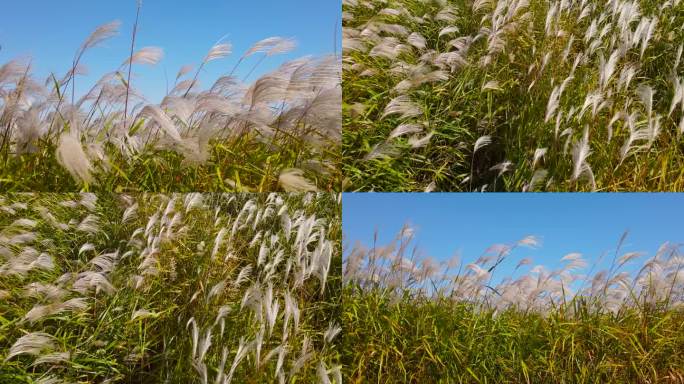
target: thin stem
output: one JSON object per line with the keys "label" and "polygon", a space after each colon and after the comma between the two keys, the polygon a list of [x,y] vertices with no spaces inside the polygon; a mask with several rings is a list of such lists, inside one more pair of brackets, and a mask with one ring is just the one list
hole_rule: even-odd
{"label": "thin stem", "polygon": [[249,77],[254,71],[263,61],[267,56],[268,55],[263,55],[259,60],[252,68],[248,74],[243,78],[243,82],[247,80]]}
{"label": "thin stem", "polygon": [[198,78],[198,76],[201,71],[206,63],[206,61],[203,61],[196,72],[194,76],[193,80],[190,85],[187,89],[183,96],[184,98],[188,95],[190,91],[194,86],[195,85]]}
{"label": "thin stem", "polygon": [[136,19],[134,24],[131,44],[129,60],[127,81],[126,88],[126,94],[124,112],[123,120],[124,130],[126,129],[127,114],[128,108],[130,90],[132,67],[133,62],[132,62],[137,31],[138,24],[140,11],[141,7],[141,3],[139,1],[137,5],[136,15]]}
{"label": "thin stem", "polygon": [[228,76],[229,77],[231,77],[233,75],[235,71],[242,62],[244,60],[245,56],[242,56],[235,65],[232,69]]}

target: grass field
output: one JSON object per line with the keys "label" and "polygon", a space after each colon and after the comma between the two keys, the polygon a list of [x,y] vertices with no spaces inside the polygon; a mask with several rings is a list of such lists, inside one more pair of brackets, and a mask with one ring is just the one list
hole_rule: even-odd
{"label": "grass field", "polygon": [[143,194],[139,195],[42,193],[0,196],[0,383],[258,383],[265,382],[310,383],[341,383],[341,355],[338,349],[341,303],[340,196],[328,193],[310,194]]}
{"label": "grass field", "polygon": [[[71,68],[66,74],[52,74],[45,79],[33,77],[31,60],[15,59],[0,65],[0,191],[97,191],[135,192],[231,191],[246,192],[292,191],[339,191],[341,182],[340,159],[341,122],[341,65],[339,56],[305,57],[282,64],[279,68],[254,80],[250,76],[264,61],[293,50],[297,43],[291,38],[271,37],[258,41],[247,52],[241,52],[225,67],[233,68],[207,87],[202,87],[198,79],[204,69],[231,55],[232,45],[220,40],[202,58],[187,58],[197,62],[182,67],[166,86],[167,94],[159,104],[151,102],[135,88],[135,68],[144,65],[156,65],[164,56],[160,47],[135,47],[137,20],[131,38],[131,52],[121,52],[122,64],[100,78],[92,88],[86,89],[79,80],[87,70],[87,59],[105,41],[119,32],[119,22],[99,26],[76,50]],[[243,67],[249,69],[242,79],[234,73]]]}
{"label": "grass field", "polygon": [[[684,383],[684,258],[679,244],[664,243],[654,256],[624,250],[625,234],[619,241],[614,253],[606,256],[606,270],[590,264],[577,252],[562,257],[562,267],[555,270],[533,265],[531,260],[518,258],[514,250],[523,247],[537,246],[535,237],[528,237],[515,243],[491,246],[477,261],[468,264],[456,258],[442,263],[423,256],[415,249],[412,229],[406,227],[391,243],[367,247],[359,244],[345,251],[343,265],[343,372],[348,383]],[[503,263],[517,263],[515,276],[494,275]]]}
{"label": "grass field", "polygon": [[684,65],[682,55],[684,36],[684,4],[679,0],[654,1],[650,0],[475,0],[343,0],[343,156],[344,190],[353,191],[684,191]]}

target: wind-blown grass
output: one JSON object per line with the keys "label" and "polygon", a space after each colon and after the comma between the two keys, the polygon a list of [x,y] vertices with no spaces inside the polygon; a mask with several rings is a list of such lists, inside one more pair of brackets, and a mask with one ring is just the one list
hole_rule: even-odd
{"label": "wind-blown grass", "polygon": [[[101,77],[91,89],[78,88],[83,97],[75,98],[79,75],[86,71],[87,53],[118,32],[119,22],[113,22],[97,28],[76,51],[71,69],[64,75],[52,74],[46,79],[37,79],[31,75],[31,62],[15,58],[0,67],[0,189],[7,191],[68,191],[91,190],[114,191],[235,191],[254,192],[284,190],[289,191],[340,190],[339,147],[341,132],[341,66],[339,56],[305,57],[282,64],[279,68],[248,83],[249,76],[265,60],[294,49],[296,42],[290,38],[270,37],[257,42],[230,65],[231,70],[203,90],[198,79],[203,69],[230,55],[233,47],[223,40],[215,43],[198,65],[188,65],[180,69],[166,95],[159,104],[152,103],[136,90],[131,75],[136,66],[157,64],[164,57],[161,47],[135,47],[137,21],[132,35],[131,50],[119,67]],[[252,66],[250,72],[242,79],[235,75],[237,69],[246,65]]]}
{"label": "wind-blown grass", "polygon": [[[413,247],[413,233],[407,226],[390,244],[368,247],[358,244],[346,252],[343,264],[343,335],[344,377],[348,383],[654,383],[684,383],[684,257],[678,244],[664,243],[653,256],[624,250],[625,233],[612,253],[590,266],[580,253],[564,255],[560,269],[549,270],[543,266],[532,266],[532,260],[516,258],[515,248],[539,245],[535,237],[528,237],[512,244],[499,244],[490,247],[473,263],[462,262],[458,257],[438,263]],[[494,277],[502,262],[514,266],[515,275]],[[604,264],[610,266],[604,270],[597,269]]]}
{"label": "wind-blown grass", "polygon": [[[633,191],[684,191],[684,154],[682,150],[684,127],[684,65],[682,61],[684,12],[682,1],[622,0],[599,1],[583,0],[433,0],[345,0],[343,4],[343,166],[345,190],[408,191],[536,191]],[[475,144],[487,137],[486,147]]]}
{"label": "wind-blown grass", "polygon": [[340,383],[340,354],[337,349],[341,304],[340,197],[332,194],[176,194],[172,195],[56,194],[43,193],[0,196],[0,383],[140,382],[199,383],[315,382]]}

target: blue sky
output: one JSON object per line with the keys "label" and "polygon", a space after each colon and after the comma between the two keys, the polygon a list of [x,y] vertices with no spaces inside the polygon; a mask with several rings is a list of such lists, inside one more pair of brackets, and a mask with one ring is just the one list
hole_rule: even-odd
{"label": "blue sky", "polygon": [[[417,245],[428,255],[440,260],[446,260],[459,251],[464,261],[471,262],[478,258],[486,248],[495,243],[511,243],[530,235],[539,236],[543,245],[537,249],[521,248],[513,252],[510,262],[502,264],[497,276],[501,277],[509,275],[518,261],[525,257],[531,257],[535,263],[552,268],[560,266],[559,259],[570,252],[580,252],[589,263],[595,263],[604,252],[611,252],[601,265],[609,265],[619,239],[625,230],[630,230],[622,252],[645,251],[652,257],[664,241],[684,242],[684,194],[621,194],[617,193],[603,194],[517,194],[513,193],[499,194],[386,194],[346,193],[343,197],[343,228],[346,244],[351,245],[358,240],[371,246],[375,229],[379,234],[379,244],[383,245],[394,238],[404,223],[409,222],[416,228]],[[626,269],[633,270],[641,259]]]}
{"label": "blue sky", "polygon": [[[136,47],[158,46],[164,49],[165,57],[156,67],[134,66],[134,85],[153,101],[160,101],[166,90],[165,70],[171,84],[181,66],[200,62],[212,45],[220,38],[227,34],[226,41],[233,43],[233,54],[227,58],[210,63],[200,78],[201,84],[207,87],[222,74],[229,72],[240,56],[254,43],[266,37],[278,36],[295,38],[299,44],[298,49],[291,53],[266,59],[251,77],[273,70],[285,61],[307,55],[318,55],[334,52],[336,36],[338,53],[341,45],[341,0],[203,0],[191,1],[169,0],[143,0]],[[34,73],[43,79],[53,72],[64,74],[70,66],[75,52],[83,41],[97,26],[115,20],[122,21],[120,34],[87,54],[83,61],[90,71],[89,75],[77,81],[77,94],[81,94],[102,75],[117,68],[128,56],[132,29],[135,18],[135,0],[98,1],[92,0],[51,0],[4,1],[0,15],[0,64],[16,57],[31,57],[34,65]],[[259,58],[254,57],[235,72],[242,77],[248,73]]]}

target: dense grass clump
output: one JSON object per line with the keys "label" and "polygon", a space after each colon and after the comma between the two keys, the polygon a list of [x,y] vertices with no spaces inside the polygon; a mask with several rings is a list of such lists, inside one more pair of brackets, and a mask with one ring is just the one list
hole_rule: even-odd
{"label": "dense grass clump", "polygon": [[86,382],[123,383],[188,383],[341,382],[341,358],[337,346],[340,329],[341,294],[340,197],[330,194],[273,194],[100,195],[32,194],[11,195],[0,198],[0,383],[65,383]]}
{"label": "dense grass clump", "polygon": [[684,383],[684,259],[677,245],[665,244],[633,274],[622,271],[645,254],[622,251],[622,238],[608,270],[597,271],[594,265],[585,273],[587,265],[579,253],[563,256],[563,267],[552,271],[538,265],[522,273],[531,260],[522,259],[515,268],[522,275],[493,279],[496,268],[508,260],[516,247],[537,245],[532,237],[513,244],[491,246],[476,262],[465,264],[456,259],[439,263],[409,250],[412,236],[406,229],[392,244],[370,248],[358,245],[346,254],[344,262],[343,354],[344,376],[351,383]]}
{"label": "dense grass clump", "polygon": [[345,0],[343,4],[343,168],[346,190],[409,191],[530,191],[534,190],[553,191],[684,191],[684,64],[682,57],[684,34],[684,4],[679,0],[656,1],[650,0],[475,0]]}
{"label": "dense grass clump", "polygon": [[[0,65],[0,191],[115,191],[119,192],[142,191],[231,191],[246,192],[340,190],[339,151],[341,131],[341,65],[339,56],[305,57],[282,64],[279,68],[252,81],[250,76],[264,60],[293,50],[297,44],[290,38],[271,37],[259,41],[240,56],[214,84],[202,89],[198,78],[203,69],[230,55],[231,44],[221,41],[216,43],[199,63],[182,67],[166,87],[168,92],[159,104],[151,102],[135,89],[132,76],[135,66],[156,64],[163,58],[163,50],[157,47],[135,48],[136,21],[132,38],[131,51],[124,54],[121,65],[103,76],[88,90],[79,87],[79,75],[86,71],[87,53],[118,32],[119,22],[114,22],[98,27],[75,52],[72,68],[65,75],[51,74],[46,80],[33,77],[30,61],[18,59]],[[237,77],[236,70],[247,65],[252,67],[244,78]]]}

